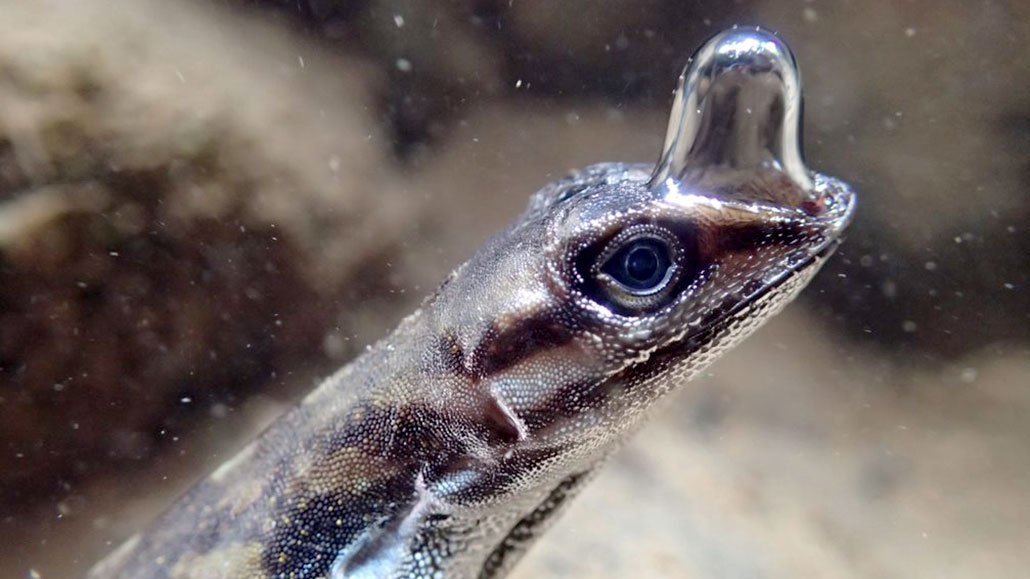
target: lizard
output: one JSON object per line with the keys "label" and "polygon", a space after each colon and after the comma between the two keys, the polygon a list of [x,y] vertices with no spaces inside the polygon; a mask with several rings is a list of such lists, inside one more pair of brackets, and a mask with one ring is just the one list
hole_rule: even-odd
{"label": "lizard", "polygon": [[664,145],[656,165],[616,163],[595,164],[542,188],[514,223],[487,242],[390,334],[326,380],[257,439],[191,489],[145,531],[133,537],[87,572],[92,579],[307,578],[492,578],[504,576],[654,405],[752,332],[795,297],[838,246],[855,209],[856,195],[846,182],[807,169],[801,153],[801,78],[793,52],[776,34],[760,28],[734,27],[713,37],[697,51],[679,79]]}

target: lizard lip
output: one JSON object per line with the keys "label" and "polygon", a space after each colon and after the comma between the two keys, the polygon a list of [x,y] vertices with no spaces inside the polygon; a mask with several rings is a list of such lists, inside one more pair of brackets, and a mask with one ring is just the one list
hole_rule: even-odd
{"label": "lizard lip", "polygon": [[832,255],[841,244],[844,239],[843,235],[838,235],[828,241],[809,258],[803,262],[797,267],[792,269],[789,273],[795,273],[805,269],[814,262],[824,261]]}
{"label": "lizard lip", "polygon": [[841,233],[850,220],[854,205],[854,194],[848,200],[849,204],[846,208],[840,219],[834,221],[832,232],[823,243],[816,247],[805,257],[785,270],[775,278],[743,297],[732,307],[703,327],[688,333],[684,339],[684,343],[691,343],[699,337],[717,330],[741,314],[746,309],[775,291],[792,279],[804,272],[819,268],[836,250],[844,240]]}
{"label": "lizard lip", "polygon": [[835,239],[840,237],[852,221],[857,203],[857,195],[845,184],[837,180],[819,176],[824,183],[824,188],[814,202],[821,208],[821,215],[815,216],[821,220],[825,220],[825,234],[828,239]]}

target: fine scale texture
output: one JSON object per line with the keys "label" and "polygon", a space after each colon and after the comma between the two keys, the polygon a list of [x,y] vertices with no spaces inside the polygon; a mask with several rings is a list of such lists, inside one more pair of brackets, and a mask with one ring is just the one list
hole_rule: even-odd
{"label": "fine scale texture", "polygon": [[794,298],[836,247],[853,211],[855,197],[845,183],[807,170],[800,150],[801,96],[797,63],[779,37],[756,28],[735,28],[719,34],[699,50],[680,79],[663,152],[657,166],[599,163],[542,189],[515,223],[488,242],[391,334],[330,378],[259,438],[180,499],[145,532],[131,539],[89,573],[93,578],[325,577],[346,578],[498,577],[504,575],[622,439],[663,395],[691,378]]}

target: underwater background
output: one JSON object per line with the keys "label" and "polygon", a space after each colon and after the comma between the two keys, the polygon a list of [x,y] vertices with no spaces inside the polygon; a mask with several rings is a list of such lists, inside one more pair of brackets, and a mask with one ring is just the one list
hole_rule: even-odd
{"label": "underwater background", "polygon": [[392,327],[484,240],[517,216],[535,190],[575,168],[601,161],[655,162],[676,79],[691,52],[711,35],[735,23],[778,30],[797,54],[803,75],[808,165],[854,184],[861,201],[849,238],[798,302],[668,400],[517,567],[513,577],[1005,577],[1024,574],[1030,562],[1030,234],[1030,4],[1015,0],[715,1],[629,0],[38,0],[0,3],[0,569],[2,577],[73,577],[133,532],[331,372]]}

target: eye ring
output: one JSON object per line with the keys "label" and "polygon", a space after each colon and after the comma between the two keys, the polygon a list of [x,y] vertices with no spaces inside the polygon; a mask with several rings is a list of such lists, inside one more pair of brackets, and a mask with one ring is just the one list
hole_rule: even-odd
{"label": "eye ring", "polygon": [[597,257],[591,269],[591,275],[609,302],[625,313],[640,313],[650,311],[664,305],[683,272],[684,251],[681,243],[675,235],[657,226],[646,225],[626,229],[610,241]]}

